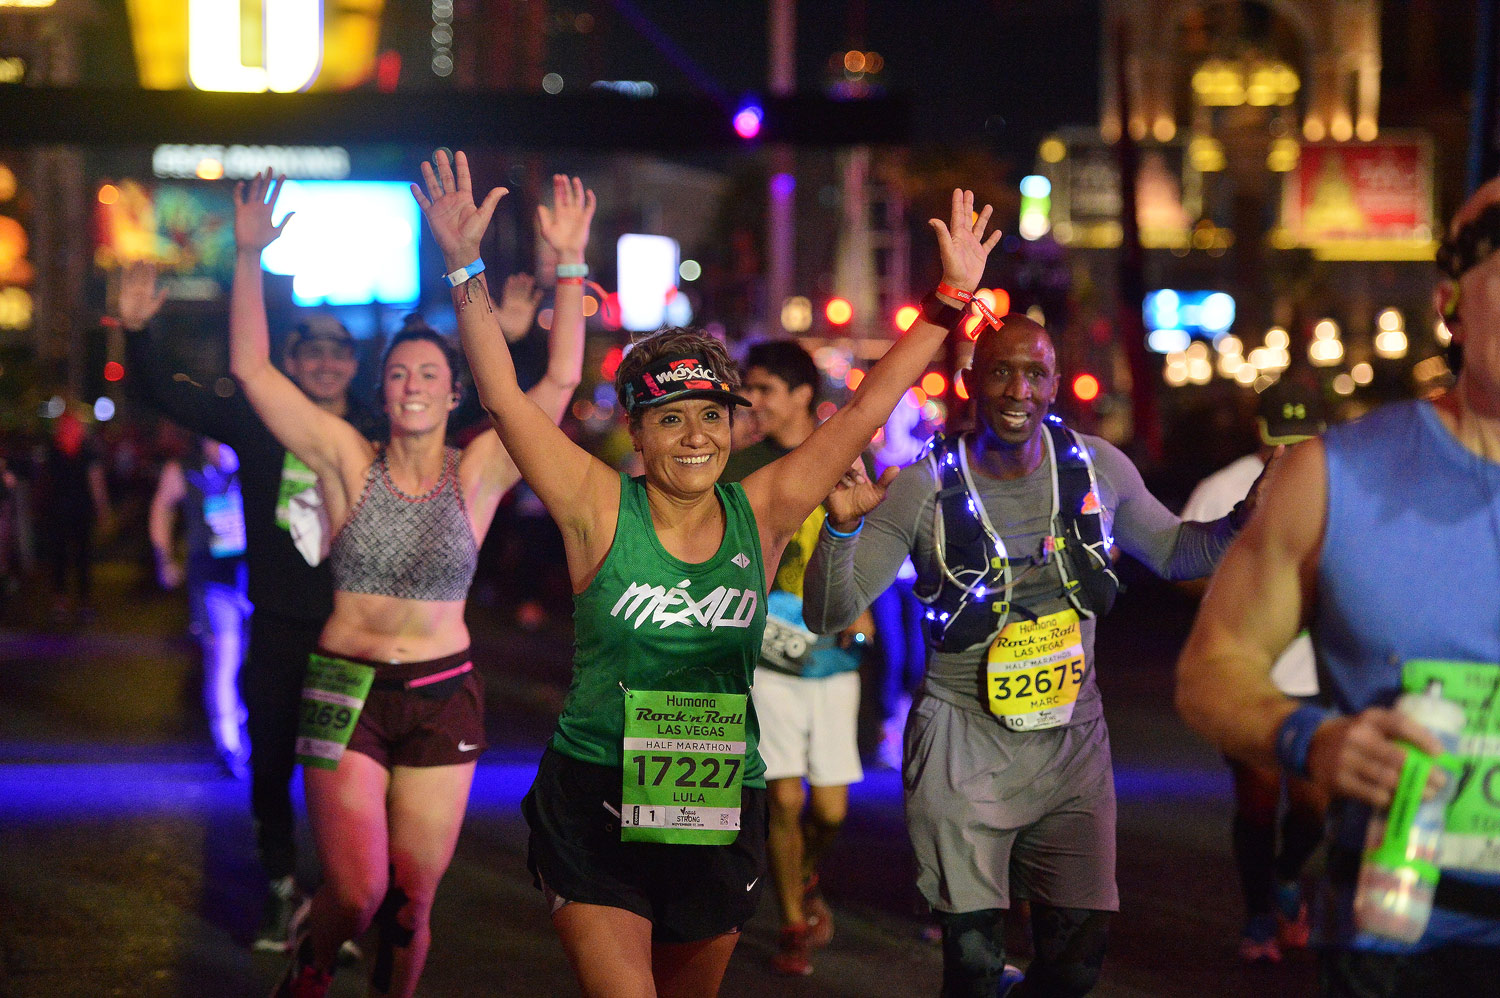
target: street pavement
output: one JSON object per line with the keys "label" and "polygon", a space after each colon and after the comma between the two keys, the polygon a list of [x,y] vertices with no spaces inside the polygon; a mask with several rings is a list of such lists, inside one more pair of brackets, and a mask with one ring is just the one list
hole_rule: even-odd
{"label": "street pavement", "polygon": [[[99,566],[97,619],[61,629],[43,627],[43,601],[28,591],[12,604],[0,634],[0,998],[100,998],[104,996],[262,998],[280,974],[283,959],[248,950],[265,887],[253,850],[247,786],[226,774],[213,755],[202,715],[194,644],[188,641],[182,596],[154,591],[137,565],[112,560]],[[1098,654],[1120,796],[1119,867],[1123,912],[1113,920],[1109,955],[1097,994],[1103,998],[1298,995],[1314,993],[1313,957],[1297,951],[1279,966],[1243,966],[1234,953],[1243,913],[1228,851],[1230,780],[1215,753],[1188,733],[1171,709],[1171,667],[1192,607],[1170,587],[1145,579],[1136,581],[1100,629]],[[433,947],[419,993],[432,998],[578,994],[525,865],[525,827],[517,809],[566,688],[570,653],[566,621],[523,631],[499,608],[474,600],[468,613],[489,700],[487,726],[492,745],[479,764],[466,825],[433,913]],[[850,819],[822,878],[836,914],[837,933],[808,978],[779,978],[768,969],[777,927],[769,892],[733,956],[723,996],[930,996],[938,994],[940,956],[915,889],[896,773],[873,768],[852,793]],[[364,994],[365,968],[341,970],[331,993],[337,998]],[[1024,965],[1026,935],[1014,925],[1011,952]],[[304,828],[303,879],[312,881],[315,864]],[[874,718],[866,716],[864,741],[872,748]]]}

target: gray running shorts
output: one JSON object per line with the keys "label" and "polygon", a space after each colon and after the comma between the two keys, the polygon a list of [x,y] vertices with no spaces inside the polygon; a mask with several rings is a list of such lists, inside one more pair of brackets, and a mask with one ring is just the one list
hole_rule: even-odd
{"label": "gray running shorts", "polygon": [[918,864],[918,888],[934,910],[955,913],[1010,907],[1012,897],[1033,899],[1057,907],[1117,911],[1119,903],[1115,874],[1116,805],[1108,734],[1104,719],[1024,734],[1005,729],[996,718],[924,693],[908,715],[903,774],[908,829]]}

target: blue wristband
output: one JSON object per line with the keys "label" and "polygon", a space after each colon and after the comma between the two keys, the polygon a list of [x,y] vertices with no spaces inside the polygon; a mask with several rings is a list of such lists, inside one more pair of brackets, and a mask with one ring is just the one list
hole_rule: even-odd
{"label": "blue wristband", "polygon": [[825,518],[824,523],[824,528],[830,536],[839,539],[847,539],[857,536],[863,528],[865,520],[864,516],[861,516],[858,524],[852,531],[844,532],[838,530],[832,527],[830,519]]}
{"label": "blue wristband", "polygon": [[444,275],[446,280],[453,288],[459,286],[485,270],[485,266],[481,258],[476,260],[467,266]]}
{"label": "blue wristband", "polygon": [[587,277],[589,269],[586,263],[564,263],[556,265],[555,274],[556,278],[580,278]]}
{"label": "blue wristband", "polygon": [[1277,730],[1275,746],[1276,757],[1284,768],[1295,775],[1306,778],[1309,774],[1307,770],[1308,759],[1312,740],[1316,729],[1325,721],[1337,716],[1337,712],[1317,705],[1304,705],[1296,709],[1283,720]]}

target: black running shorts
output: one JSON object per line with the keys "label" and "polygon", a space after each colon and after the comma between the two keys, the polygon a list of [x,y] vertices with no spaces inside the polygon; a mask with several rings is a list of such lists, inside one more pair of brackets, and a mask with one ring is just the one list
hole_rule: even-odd
{"label": "black running shorts", "polygon": [[741,830],[735,842],[724,846],[621,842],[618,813],[622,790],[621,770],[575,760],[548,748],[542,757],[535,782],[521,805],[530,830],[528,863],[537,886],[561,903],[576,902],[616,907],[638,914],[652,923],[655,943],[697,942],[739,929],[754,914],[767,877],[766,842],[767,802],[764,788],[742,788]]}

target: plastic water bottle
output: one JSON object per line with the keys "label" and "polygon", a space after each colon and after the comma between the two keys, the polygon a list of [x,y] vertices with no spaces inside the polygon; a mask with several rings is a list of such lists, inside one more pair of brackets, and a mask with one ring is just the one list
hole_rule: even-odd
{"label": "plastic water bottle", "polygon": [[[1438,857],[1446,809],[1457,783],[1452,773],[1434,799],[1423,800],[1432,758],[1408,745],[1408,758],[1388,812],[1377,812],[1371,815],[1354,900],[1355,925],[1359,931],[1392,942],[1410,944],[1420,940],[1430,918],[1438,874]],[[1429,730],[1449,753],[1456,751],[1466,718],[1462,706],[1442,697],[1441,683],[1434,679],[1423,694],[1405,694],[1396,702],[1396,709]]]}

